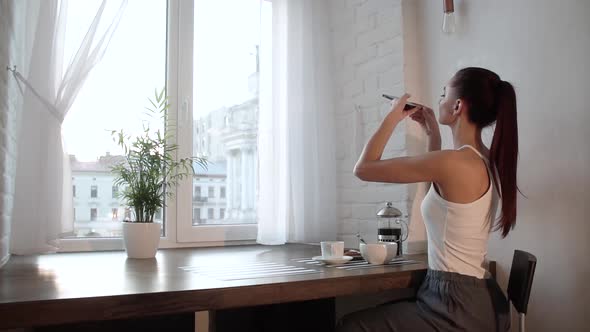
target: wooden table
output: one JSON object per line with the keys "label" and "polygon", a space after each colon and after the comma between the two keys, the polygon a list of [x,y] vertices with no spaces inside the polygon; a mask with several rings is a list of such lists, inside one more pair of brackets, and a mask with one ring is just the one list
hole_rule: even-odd
{"label": "wooden table", "polygon": [[[156,259],[146,260],[127,259],[125,252],[119,251],[84,253],[68,253],[32,256],[14,256],[0,271],[0,329],[107,320],[243,307],[330,298],[347,295],[375,293],[386,290],[415,287],[422,280],[427,268],[425,255],[407,257],[421,261],[418,264],[350,270],[309,264],[301,259],[319,255],[319,247],[313,245],[289,244],[281,246],[264,246],[258,245],[210,248],[167,249],[158,251]],[[243,267],[255,264],[281,265],[314,270],[318,272],[284,276],[241,278]]]}

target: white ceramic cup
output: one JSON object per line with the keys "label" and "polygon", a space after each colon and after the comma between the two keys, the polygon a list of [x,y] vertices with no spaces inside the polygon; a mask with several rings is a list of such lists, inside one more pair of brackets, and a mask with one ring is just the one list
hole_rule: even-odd
{"label": "white ceramic cup", "polygon": [[392,259],[396,257],[397,251],[397,243],[393,242],[384,242],[380,243],[371,243],[367,244],[363,243],[360,244],[360,251],[363,258],[369,263],[378,265],[385,264],[389,263]]}
{"label": "white ceramic cup", "polygon": [[322,257],[343,257],[344,253],[344,242],[342,241],[323,241],[319,244],[321,244],[321,251]]}

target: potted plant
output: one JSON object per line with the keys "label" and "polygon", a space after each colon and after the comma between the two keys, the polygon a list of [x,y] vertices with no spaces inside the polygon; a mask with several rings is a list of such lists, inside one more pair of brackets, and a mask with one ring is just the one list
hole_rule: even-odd
{"label": "potted plant", "polygon": [[195,171],[195,164],[206,169],[207,161],[203,158],[197,157],[177,158],[178,145],[171,143],[170,134],[172,127],[168,122],[167,111],[169,106],[165,89],[160,92],[155,91],[154,99],[148,98],[151,105],[146,108],[150,116],[157,116],[163,120],[167,129],[162,133],[160,129],[152,130],[146,121],[143,125],[143,133],[134,137],[127,134],[122,130],[111,130],[112,139],[124,150],[124,159],[112,167],[112,171],[115,176],[114,185],[122,188],[118,194],[130,208],[132,216],[131,220],[123,222],[123,236],[128,258],[154,258],[159,244],[161,229],[161,223],[155,222],[154,217],[157,211],[165,206],[167,198],[174,197],[174,189],[180,180],[187,177],[192,177]]}

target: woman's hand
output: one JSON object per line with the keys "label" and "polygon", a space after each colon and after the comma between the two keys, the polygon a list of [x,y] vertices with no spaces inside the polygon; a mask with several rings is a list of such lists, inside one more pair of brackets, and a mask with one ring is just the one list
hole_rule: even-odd
{"label": "woman's hand", "polygon": [[441,139],[440,132],[437,119],[432,109],[421,105],[418,110],[410,115],[411,119],[419,123],[425,131],[428,136],[428,151],[436,151],[441,149]]}
{"label": "woman's hand", "polygon": [[434,113],[432,109],[425,106],[420,106],[417,111],[410,115],[411,119],[419,123],[426,132],[429,137],[433,133],[440,135],[438,124],[437,120]]}
{"label": "woman's hand", "polygon": [[408,110],[404,110],[407,102],[410,96],[410,95],[406,93],[398,99],[394,99],[391,103],[392,104],[392,108],[388,116],[392,118],[396,122],[400,122],[408,116],[410,116],[415,113],[419,108],[415,107]]}

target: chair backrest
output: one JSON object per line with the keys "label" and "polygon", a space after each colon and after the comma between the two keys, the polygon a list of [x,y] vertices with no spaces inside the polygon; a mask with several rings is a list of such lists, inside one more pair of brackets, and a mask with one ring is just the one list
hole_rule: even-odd
{"label": "chair backrest", "polygon": [[527,252],[519,250],[515,250],[514,253],[513,260],[509,277],[508,289],[507,290],[509,300],[511,301],[518,312],[526,314],[537,260],[535,256]]}

